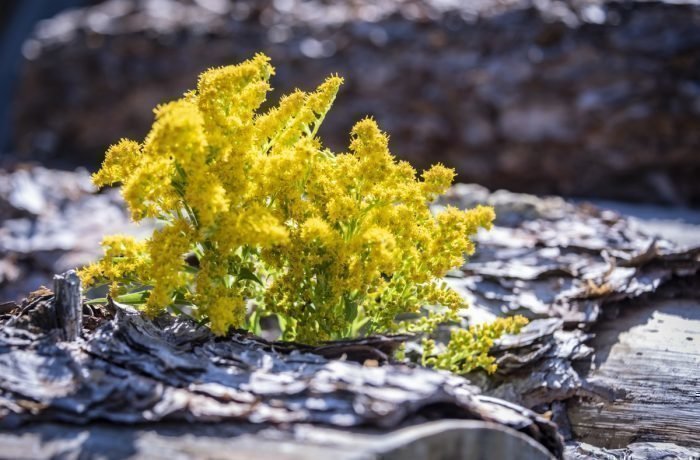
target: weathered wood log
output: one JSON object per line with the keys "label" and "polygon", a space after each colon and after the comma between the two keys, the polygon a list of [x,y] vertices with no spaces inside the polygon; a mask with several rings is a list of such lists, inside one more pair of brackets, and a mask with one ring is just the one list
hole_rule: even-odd
{"label": "weathered wood log", "polygon": [[27,423],[56,422],[82,424],[104,421],[115,423],[182,422],[221,422],[234,421],[272,426],[304,423],[340,427],[368,427],[381,432],[433,419],[464,418],[496,423],[515,429],[543,445],[556,457],[561,457],[563,446],[554,424],[533,412],[508,402],[484,396],[465,379],[448,373],[396,364],[370,368],[350,361],[330,360],[318,355],[296,351],[282,353],[245,335],[216,338],[207,330],[186,319],[163,316],[152,322],[128,307],[118,306],[115,318],[104,323],[83,342],[67,342],[58,347],[52,337],[12,327],[4,327],[0,332],[0,427],[10,429]]}
{"label": "weathered wood log", "polygon": [[75,270],[69,270],[63,274],[54,276],[54,312],[59,333],[63,340],[68,341],[74,341],[80,336],[82,329],[82,290],[80,280]]}
{"label": "weathered wood log", "polygon": [[545,199],[502,191],[491,193],[479,186],[459,184],[448,192],[444,203],[467,208],[479,204],[495,206],[497,221],[493,230],[477,235],[477,251],[459,273],[454,271],[448,281],[470,301],[473,313],[484,312],[491,317],[517,313],[532,318],[561,317],[567,328],[589,328],[597,322],[605,305],[627,298],[635,298],[654,291],[674,277],[691,276],[700,270],[700,248],[683,248],[642,231],[622,216],[588,206],[577,206],[555,197]]}

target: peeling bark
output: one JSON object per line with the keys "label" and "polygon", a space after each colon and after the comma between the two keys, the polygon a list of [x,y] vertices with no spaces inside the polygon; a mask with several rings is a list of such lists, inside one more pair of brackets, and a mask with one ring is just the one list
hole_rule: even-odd
{"label": "peeling bark", "polygon": [[[529,436],[546,447],[556,456],[561,456],[562,444],[554,424],[529,410],[510,403],[483,395],[465,379],[443,372],[397,364],[369,367],[351,361],[329,360],[317,354],[298,350],[276,350],[275,345],[236,333],[220,340],[187,319],[166,316],[150,321],[127,307],[119,306],[114,319],[105,322],[81,341],[57,343],[54,335],[36,334],[24,329],[6,326],[0,332],[0,425],[6,429],[32,422],[63,422],[82,424],[103,421],[118,423],[177,422],[218,422],[235,421],[268,425],[308,423],[339,427],[372,427],[376,430],[388,430],[422,421],[447,417],[482,420],[505,425]],[[346,341],[349,350],[355,350],[358,344]]]}

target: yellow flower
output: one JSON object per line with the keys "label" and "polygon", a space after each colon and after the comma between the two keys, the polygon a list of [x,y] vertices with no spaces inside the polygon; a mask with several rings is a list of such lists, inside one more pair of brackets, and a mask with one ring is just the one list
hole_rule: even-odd
{"label": "yellow flower", "polygon": [[139,166],[123,184],[122,193],[134,221],[139,221],[147,217],[158,218],[172,208],[177,201],[177,197],[171,184],[174,176],[174,169],[172,163],[165,159],[148,159]]}
{"label": "yellow flower", "polygon": [[268,248],[275,245],[284,245],[288,240],[288,229],[266,208],[259,205],[251,205],[245,209],[235,212],[228,212],[223,214],[219,223],[210,240],[215,243],[218,251],[224,254],[228,254],[242,246],[247,246],[263,248]]}
{"label": "yellow flower", "polygon": [[423,357],[423,364],[432,366],[461,374],[469,373],[479,368],[483,369],[488,373],[494,373],[496,369],[495,359],[488,354],[495,341],[504,334],[517,334],[523,326],[527,324],[527,319],[521,316],[498,318],[493,323],[473,325],[466,329],[457,328],[452,330],[450,340],[443,351],[437,353],[435,342],[429,339],[423,341],[424,352]]}
{"label": "yellow flower", "polygon": [[[109,282],[118,284],[128,284],[134,281],[147,278],[147,273],[150,269],[151,260],[146,251],[146,241],[136,241],[132,236],[120,235],[112,235],[104,238],[101,244],[104,249],[104,256],[99,262],[91,264],[78,271],[84,286],[91,286],[103,282]],[[118,291],[118,287],[112,291]]]}
{"label": "yellow flower", "polygon": [[236,327],[243,323],[245,316],[245,301],[242,297],[234,296],[223,296],[215,298],[211,304],[207,307],[207,312],[211,321],[211,328],[214,333],[218,335],[223,335],[227,333],[230,327]]}
{"label": "yellow flower", "polygon": [[359,205],[353,197],[343,194],[329,199],[326,205],[326,211],[329,222],[333,223],[350,220],[359,213]]}
{"label": "yellow flower", "polygon": [[216,150],[226,150],[231,149],[240,154],[251,140],[250,133],[245,129],[252,124],[254,112],[264,101],[267,93],[270,89],[269,78],[274,72],[267,56],[258,53],[254,58],[236,66],[229,66],[211,69],[205,72],[200,76],[197,88],[197,103],[202,116],[210,145]]}
{"label": "yellow flower", "polygon": [[149,275],[153,288],[147,302],[146,308],[149,314],[154,315],[168,307],[172,302],[173,293],[187,282],[189,277],[184,268],[185,263],[184,256],[191,248],[192,229],[189,223],[181,219],[179,219],[159,230],[155,231],[152,237],[146,243],[151,262],[151,269]]}
{"label": "yellow flower", "polygon": [[[396,160],[389,150],[389,138],[370,117],[360,121],[352,128],[348,153],[333,154],[316,135],[344,80],[330,75],[314,92],[295,91],[264,113],[259,112],[267,96],[274,71],[267,57],[260,54],[238,65],[210,69],[200,76],[196,89],[156,109],[154,125],[142,143],[123,139],[109,149],[103,166],[93,177],[97,186],[122,183],[122,192],[134,220],[153,216],[164,224],[142,243],[122,236],[106,238],[104,259],[80,271],[85,284],[110,283],[114,293],[145,288],[151,292],[145,304],[147,314],[157,315],[176,303],[190,302],[194,316],[207,321],[215,334],[224,334],[232,327],[254,327],[246,317],[246,300],[254,300],[261,315],[278,314],[285,325],[284,338],[312,342],[350,336],[361,330],[371,333],[403,330],[429,332],[454,317],[464,300],[439,280],[449,269],[459,267],[474,248],[471,238],[479,228],[490,227],[494,210],[482,207],[466,211],[450,208],[434,216],[428,203],[447,190],[454,178],[454,170],[438,164],[419,175],[409,163]],[[511,326],[497,323],[493,328],[454,332],[454,346],[476,351],[463,358],[466,363],[491,368],[485,354],[493,338]],[[450,355],[426,358],[442,366],[464,369],[450,357],[458,352],[450,350]],[[397,321],[397,316],[420,313],[426,305],[433,309],[417,321]]]}
{"label": "yellow flower", "polygon": [[423,173],[422,178],[423,176],[422,192],[427,199],[431,201],[436,197],[446,192],[454,180],[455,174],[454,169],[448,168],[439,163],[438,163]]}
{"label": "yellow flower", "polygon": [[336,235],[327,222],[318,217],[311,217],[304,222],[301,227],[300,237],[304,244],[315,244],[317,243],[323,246],[330,246],[336,239]]}
{"label": "yellow flower", "polygon": [[96,186],[104,186],[126,181],[136,167],[137,169],[141,156],[141,147],[137,142],[126,139],[121,139],[118,143],[110,147],[106,153],[106,156],[101,169],[91,177]]}
{"label": "yellow flower", "polygon": [[145,142],[144,152],[147,157],[156,158],[161,158],[177,162],[181,167],[186,168],[191,164],[204,164],[207,145],[204,129],[204,120],[191,96],[159,106],[155,111],[156,120]]}
{"label": "yellow flower", "polygon": [[226,191],[217,178],[207,166],[200,166],[199,168],[189,172],[185,184],[184,200],[194,212],[198,226],[206,228],[210,227],[215,223],[217,218],[225,213],[228,209],[228,201],[226,197]]}

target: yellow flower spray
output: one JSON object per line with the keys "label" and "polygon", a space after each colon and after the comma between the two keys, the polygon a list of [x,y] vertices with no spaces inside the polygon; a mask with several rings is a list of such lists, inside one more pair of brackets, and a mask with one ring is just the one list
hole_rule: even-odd
{"label": "yellow flower spray", "polygon": [[[124,139],[109,149],[101,169],[92,177],[97,186],[119,184],[134,221],[155,217],[165,224],[143,243],[120,235],[104,238],[105,258],[79,272],[85,284],[110,283],[112,296],[130,293],[151,317],[169,309],[179,312],[184,307],[219,335],[226,334],[231,327],[256,330],[261,316],[278,315],[284,339],[310,343],[364,334],[409,331],[430,332],[438,324],[454,317],[464,300],[440,281],[447,271],[462,264],[464,255],[475,251],[470,238],[480,228],[490,228],[494,212],[487,206],[464,211],[450,207],[435,216],[428,205],[452,184],[455,171],[438,164],[419,175],[406,161],[398,161],[389,153],[387,137],[369,117],[357,123],[351,131],[349,152],[336,154],[323,147],[317,133],[343,80],[331,75],[312,93],[298,91],[282,98],[278,106],[260,114],[274,70],[266,56],[259,54],[242,64],[208,70],[201,75],[196,89],[156,109],[153,127],[142,143]],[[397,316],[418,316],[427,305],[439,307],[417,321],[398,321]],[[489,349],[472,347],[480,357]]]}

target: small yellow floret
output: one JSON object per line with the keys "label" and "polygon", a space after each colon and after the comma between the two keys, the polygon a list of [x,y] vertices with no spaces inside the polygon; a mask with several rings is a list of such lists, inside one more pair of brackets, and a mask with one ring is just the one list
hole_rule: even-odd
{"label": "small yellow floret", "polygon": [[122,139],[117,143],[109,148],[102,166],[100,170],[92,176],[93,183],[98,187],[110,185],[120,182],[125,182],[137,167],[140,161],[141,147],[137,142],[126,139]]}

